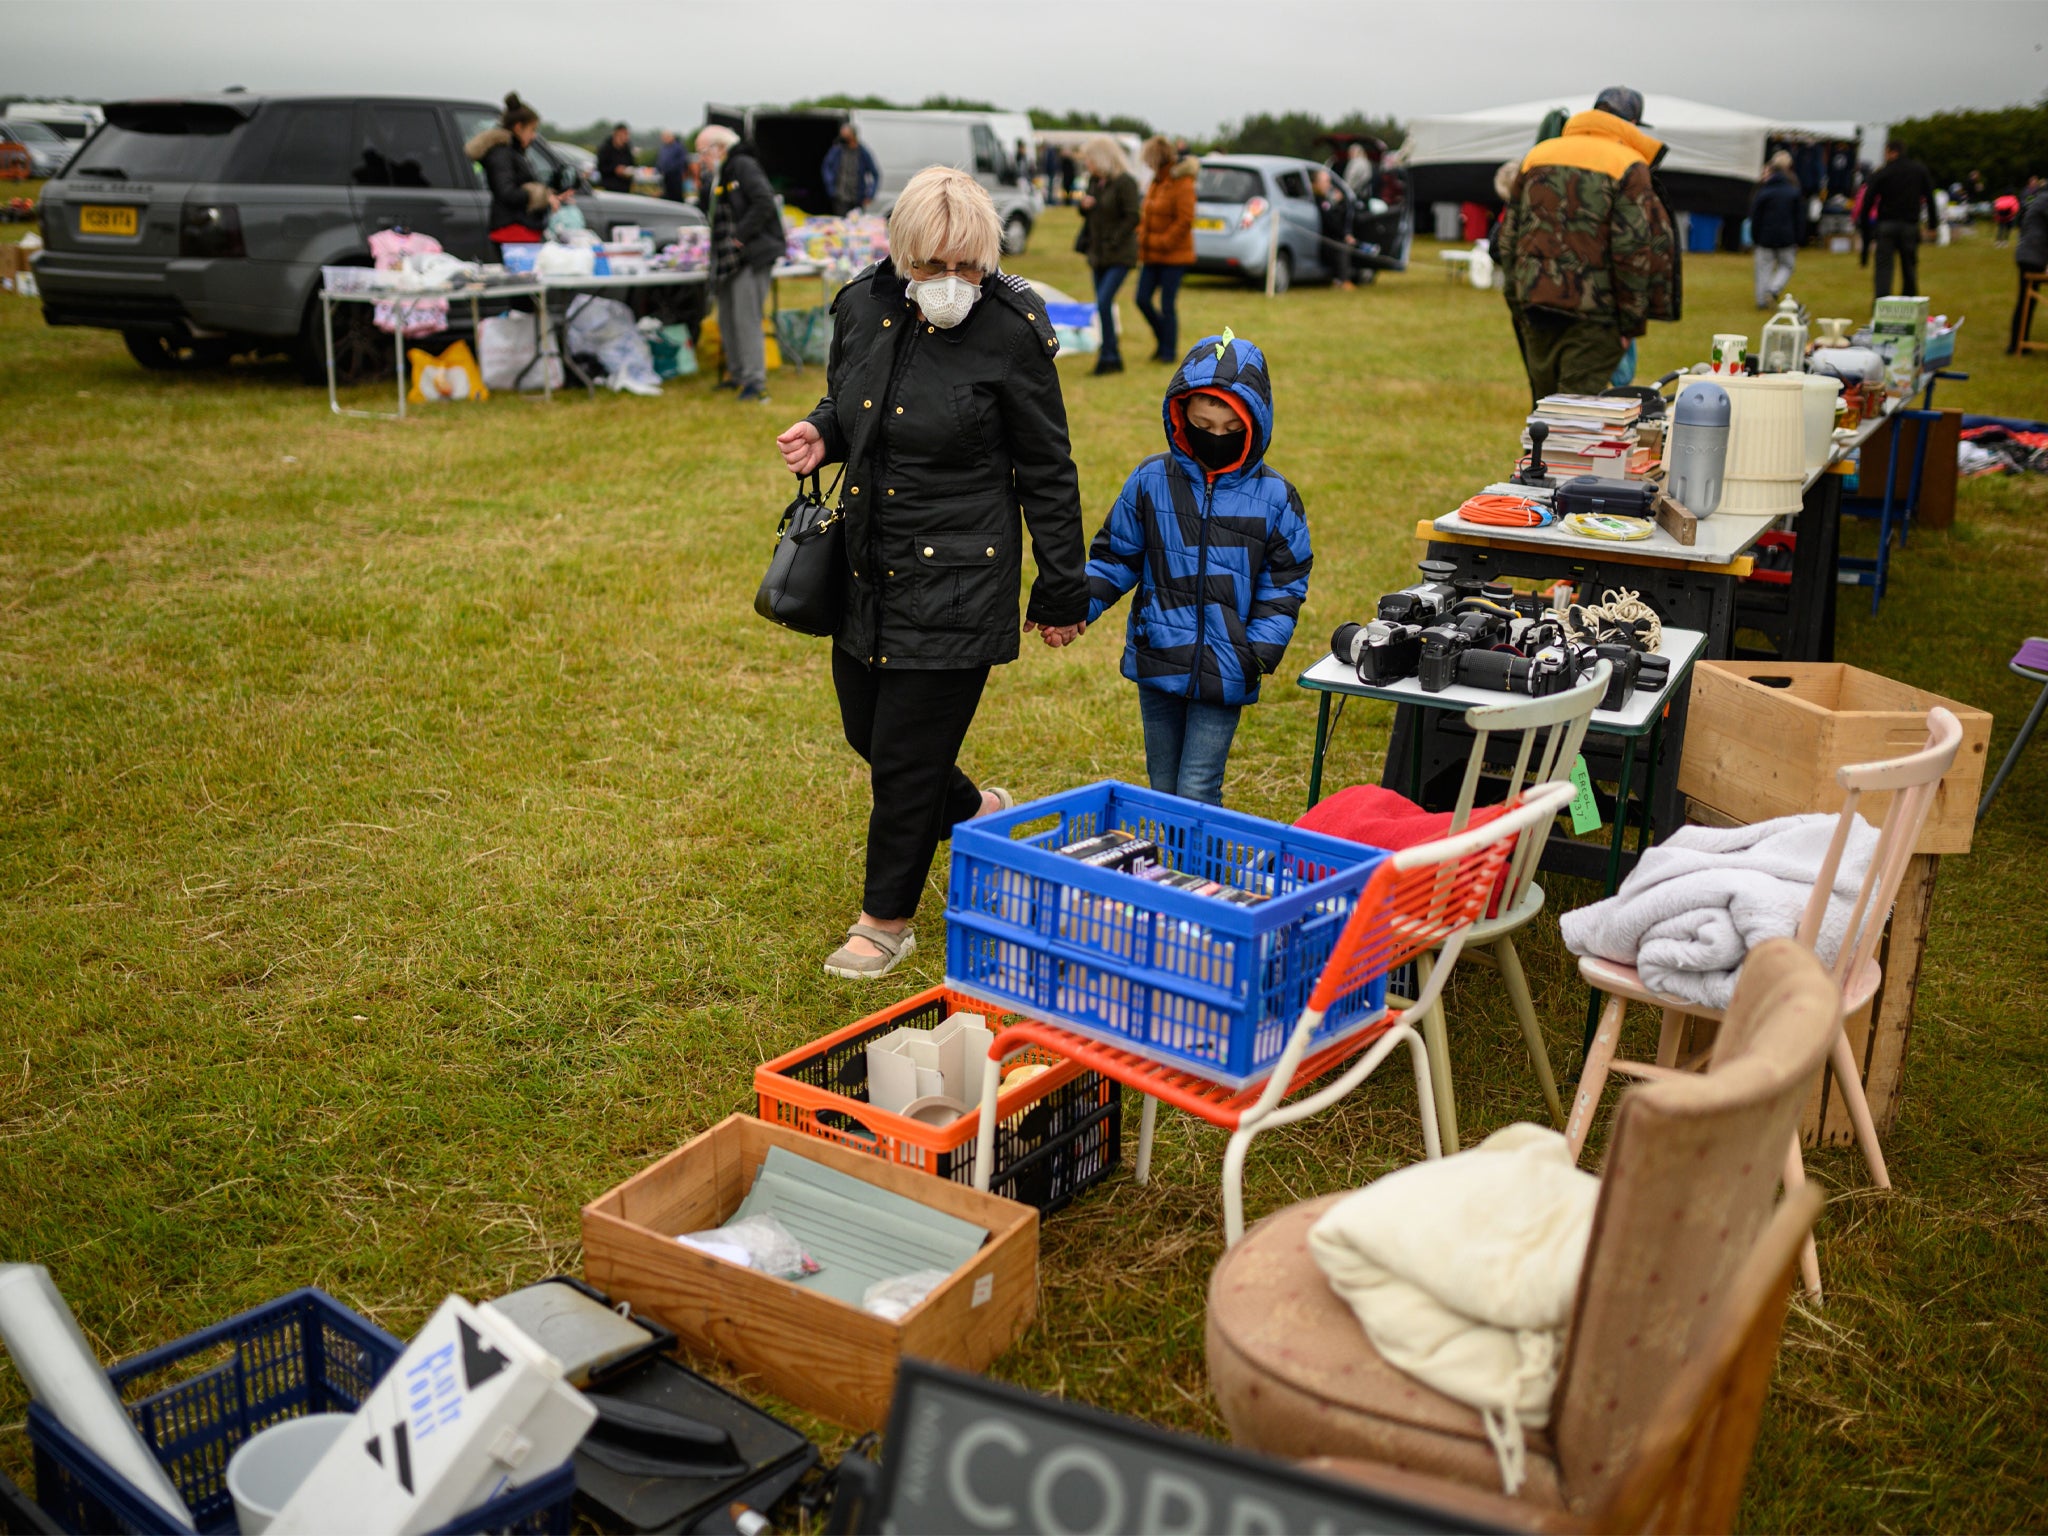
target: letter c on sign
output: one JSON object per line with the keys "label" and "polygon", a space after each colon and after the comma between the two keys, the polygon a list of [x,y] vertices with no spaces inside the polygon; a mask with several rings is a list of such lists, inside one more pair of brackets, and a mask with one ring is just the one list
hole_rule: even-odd
{"label": "letter c on sign", "polygon": [[[1050,1536],[1116,1536],[1123,1531],[1126,1500],[1121,1478],[1114,1464],[1098,1451],[1083,1445],[1065,1445],[1045,1458],[1032,1477],[1030,1498],[1034,1529]],[[1086,1531],[1072,1530],[1058,1523],[1052,1505],[1052,1493],[1061,1476],[1072,1469],[1093,1479],[1101,1489],[1102,1509],[1095,1525]]]}
{"label": "letter c on sign", "polygon": [[994,1443],[1020,1457],[1031,1448],[1024,1433],[1005,1420],[988,1419],[970,1428],[955,1441],[947,1461],[948,1491],[955,1506],[984,1530],[1008,1528],[1015,1526],[1016,1516],[1013,1506],[984,1504],[974,1493],[970,1483],[968,1463],[973,1454],[985,1444]]}

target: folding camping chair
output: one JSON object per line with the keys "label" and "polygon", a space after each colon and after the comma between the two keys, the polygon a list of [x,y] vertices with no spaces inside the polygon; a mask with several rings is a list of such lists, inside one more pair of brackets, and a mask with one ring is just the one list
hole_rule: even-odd
{"label": "folding camping chair", "polygon": [[[1231,1132],[1222,1174],[1226,1242],[1233,1245],[1243,1233],[1242,1168],[1251,1139],[1257,1132],[1305,1119],[1335,1104],[1366,1079],[1399,1043],[1407,1045],[1414,1070],[1426,1153],[1433,1159],[1441,1154],[1427,1049],[1415,1026],[1437,1002],[1472,925],[1484,915],[1509,861],[1517,837],[1526,833],[1539,845],[1574,793],[1569,783],[1536,786],[1494,820],[1461,833],[1389,855],[1370,876],[1280,1057],[1265,1081],[1238,1088],[1062,1027],[1029,1020],[1008,1026],[995,1035],[985,1069],[975,1171],[976,1186],[986,1191],[995,1162],[996,1106],[1003,1060],[1027,1045],[1037,1044],[1146,1095],[1135,1174],[1140,1184],[1147,1183],[1157,1103],[1162,1100]],[[1311,1056],[1309,1046],[1332,1004],[1432,948],[1441,952],[1420,997],[1396,1015],[1385,1010]],[[1287,1104],[1288,1095],[1357,1057],[1338,1079]]]}

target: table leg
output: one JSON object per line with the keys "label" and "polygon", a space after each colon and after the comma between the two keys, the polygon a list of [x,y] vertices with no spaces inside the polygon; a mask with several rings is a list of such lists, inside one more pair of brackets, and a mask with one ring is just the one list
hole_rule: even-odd
{"label": "table leg", "polygon": [[1628,813],[1628,803],[1637,751],[1637,737],[1626,737],[1624,742],[1616,796],[1614,829],[1611,839],[1603,896],[1613,896],[1618,886]]}
{"label": "table leg", "polygon": [[405,344],[405,330],[411,306],[404,300],[393,300],[395,367],[397,382],[397,418],[403,420],[406,415],[407,371]]}
{"label": "table leg", "polygon": [[323,331],[325,344],[327,380],[331,411],[337,415],[344,414],[338,400],[336,367],[334,353],[332,325],[332,301],[330,295],[323,289],[321,296]]}
{"label": "table leg", "polygon": [[1308,807],[1312,809],[1319,800],[1331,709],[1331,694],[1324,692],[1319,694],[1318,716],[1308,795]]}
{"label": "table leg", "polygon": [[1654,824],[1663,719],[1661,711],[1653,722],[1648,740],[1643,797],[1643,810],[1640,822],[1637,853],[1638,861],[1651,847],[1655,834]]}
{"label": "table leg", "polygon": [[[1419,805],[1422,789],[1424,716],[1418,710],[1411,713],[1410,748],[1410,782],[1409,799]],[[1413,706],[1402,705],[1396,708],[1413,710]]]}
{"label": "table leg", "polygon": [[551,320],[547,296],[544,291],[536,296],[536,309],[538,340],[537,360],[542,372],[544,402],[551,405],[553,396],[552,384],[551,353],[552,339]]}

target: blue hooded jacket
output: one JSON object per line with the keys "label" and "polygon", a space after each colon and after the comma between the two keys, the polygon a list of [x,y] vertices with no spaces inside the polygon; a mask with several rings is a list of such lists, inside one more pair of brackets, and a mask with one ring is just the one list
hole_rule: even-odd
{"label": "blue hooded jacket", "polygon": [[[1310,536],[1301,499],[1287,480],[1264,463],[1273,428],[1271,389],[1263,353],[1243,339],[1210,336],[1190,350],[1168,387],[1162,410],[1169,450],[1134,469],[1092,547],[1087,570],[1091,624],[1136,585],[1122,663],[1122,674],[1142,687],[1227,706],[1256,702],[1261,678],[1278,668],[1293,632],[1312,564]],[[1189,453],[1183,433],[1186,397],[1198,392],[1225,393],[1249,422],[1247,452],[1236,466],[1211,473]]]}

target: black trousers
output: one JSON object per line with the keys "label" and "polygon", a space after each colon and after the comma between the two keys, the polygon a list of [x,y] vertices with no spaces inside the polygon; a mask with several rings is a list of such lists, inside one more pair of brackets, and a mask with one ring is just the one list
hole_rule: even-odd
{"label": "black trousers", "polygon": [[1875,294],[1878,298],[1892,295],[1893,257],[1897,255],[1903,287],[1900,291],[1907,296],[1919,294],[1917,271],[1920,230],[1916,222],[1879,221],[1876,228]]}
{"label": "black trousers", "polygon": [[981,792],[954,762],[974,717],[990,668],[986,665],[962,669],[897,671],[867,666],[835,645],[832,649],[833,678],[848,744],[870,765],[872,801],[867,842],[863,910],[874,918],[893,921],[914,916],[938,845],[957,823],[979,814]]}

